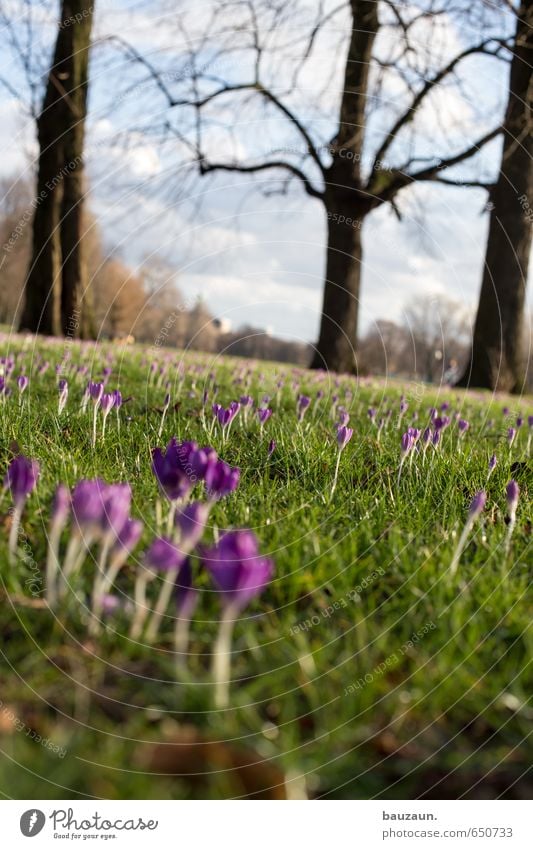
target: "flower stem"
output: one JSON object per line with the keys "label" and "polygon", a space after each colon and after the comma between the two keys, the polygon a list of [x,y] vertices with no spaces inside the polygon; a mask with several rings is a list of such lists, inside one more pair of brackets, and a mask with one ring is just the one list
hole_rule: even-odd
{"label": "flower stem", "polygon": [[338,477],[340,463],[341,453],[340,449],[337,454],[337,458],[334,476],[330,493],[330,500],[332,499],[337,485]]}
{"label": "flower stem", "polygon": [[18,533],[19,533],[21,517],[23,508],[23,504],[21,503],[13,507],[11,527],[9,537],[9,561],[11,566],[15,565],[17,558],[17,553]]}
{"label": "flower stem", "polygon": [[175,620],[174,647],[176,658],[176,669],[180,671],[184,671],[186,664],[186,658],[188,654],[190,623],[190,618],[178,615]]}
{"label": "flower stem", "polygon": [[469,534],[473,524],[473,520],[469,518],[465,524],[460,538],[452,559],[449,569],[450,576],[454,576],[457,570],[459,561],[465,546]]}
{"label": "flower stem", "polygon": [[220,709],[226,708],[229,704],[229,692],[231,669],[231,648],[232,638],[235,622],[235,611],[229,606],[225,611],[219,625],[219,630],[215,644],[212,662],[212,673],[215,685],[214,696],[215,706]]}
{"label": "flower stem", "polygon": [[168,606],[168,605],[179,569],[174,569],[169,571],[167,576],[162,585],[156,605],[146,631],[146,641],[153,642],[157,635],[162,618]]}
{"label": "flower stem", "polygon": [[60,528],[55,528],[50,531],[46,567],[46,598],[48,603],[51,608],[55,607],[57,600],[57,576],[59,568],[58,552],[61,530]]}
{"label": "flower stem", "polygon": [[135,640],[140,637],[147,614],[146,588],[148,583],[152,576],[147,570],[144,569],[138,572],[136,579],[134,595],[135,599],[135,615],[133,619],[130,631],[130,639]]}

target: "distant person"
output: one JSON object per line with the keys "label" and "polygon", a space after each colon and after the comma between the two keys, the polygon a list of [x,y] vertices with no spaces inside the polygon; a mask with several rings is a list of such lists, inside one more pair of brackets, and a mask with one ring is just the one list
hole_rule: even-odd
{"label": "distant person", "polygon": [[444,383],[451,386],[455,384],[459,377],[459,370],[457,361],[455,359],[451,359],[444,373],[443,378]]}

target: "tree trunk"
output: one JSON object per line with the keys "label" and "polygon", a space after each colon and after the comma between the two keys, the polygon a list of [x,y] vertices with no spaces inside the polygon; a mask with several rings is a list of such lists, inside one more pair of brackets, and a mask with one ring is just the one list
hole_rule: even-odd
{"label": "tree trunk", "polygon": [[338,199],[330,197],[326,207],[328,222],[328,242],[322,313],[319,338],[311,364],[311,368],[331,369],[337,372],[353,373],[356,369],[356,358],[355,349],[357,332],[362,256],[361,226],[364,215],[357,215],[357,204],[353,202],[338,203]]}
{"label": "tree trunk", "polygon": [[48,140],[45,130],[38,121],[39,144],[42,152],[39,158],[36,204],[32,228],[33,247],[25,287],[25,300],[20,323],[20,329],[51,335],[59,335],[61,331],[60,308],[61,267],[60,214],[62,190],[62,183],[60,175],[61,159],[58,145]]}
{"label": "tree trunk", "polygon": [[64,139],[64,154],[65,164],[61,238],[63,261],[61,303],[62,330],[64,335],[86,335],[91,322],[92,305],[88,297],[88,283],[83,254],[82,229],[82,209],[84,194],[84,166],[83,159],[87,105],[89,54],[93,12],[93,0],[63,0],[64,21],[68,19],[68,15],[75,16],[77,23],[69,28],[70,46],[70,63],[68,68],[63,69],[65,96],[68,100],[69,107],[67,115],[68,123]]}
{"label": "tree trunk", "polygon": [[353,372],[356,367],[355,353],[362,254],[361,231],[363,219],[372,207],[372,200],[362,192],[361,165],[365,127],[368,83],[373,44],[379,27],[377,4],[374,0],[351,0],[352,20],[352,33],[347,55],[337,134],[333,146],[333,162],[327,172],[325,194],[325,203],[328,220],[328,241],[325,285],[319,338],[311,364],[311,368],[324,368],[340,372]]}
{"label": "tree trunk", "polygon": [[26,282],[25,301],[20,328],[54,335],[78,336],[83,323],[81,312],[85,279],[81,240],[81,219],[83,195],[83,152],[88,80],[88,62],[93,12],[93,0],[63,0],[53,62],[49,73],[43,108],[37,122],[39,150],[37,201],[33,224],[33,243],[32,258]]}
{"label": "tree trunk", "polygon": [[504,126],[504,142],[500,174],[491,198],[492,204],[487,245],[480,297],[474,330],[470,362],[458,385],[479,387],[505,391],[520,391],[523,381],[523,321],[527,276],[531,242],[533,170],[533,136],[531,132],[531,108],[533,104],[533,5],[531,0],[523,0],[517,14],[516,42],[511,67],[508,104]]}

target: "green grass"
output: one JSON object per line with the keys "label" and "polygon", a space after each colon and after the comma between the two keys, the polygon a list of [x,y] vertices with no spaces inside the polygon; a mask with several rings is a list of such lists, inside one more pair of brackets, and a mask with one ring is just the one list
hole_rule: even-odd
{"label": "green grass", "polygon": [[[136,559],[157,532],[157,486],[150,467],[150,449],[174,436],[212,443],[226,461],[242,469],[239,491],[215,505],[206,539],[210,543],[217,528],[251,527],[276,565],[275,581],[249,606],[235,632],[230,710],[215,711],[209,665],[220,606],[205,573],[197,570],[196,581],[202,591],[192,628],[188,671],[177,680],[170,617],[154,647],[129,641],[129,615],[118,614],[99,638],[88,638],[85,608],[71,595],[53,615],[39,597],[28,592],[28,564],[7,565],[9,494],[3,494],[1,546],[0,792],[13,798],[217,798],[285,794],[332,798],[529,797],[528,769],[531,759],[530,609],[526,596],[531,575],[531,460],[526,456],[527,418],[511,450],[506,443],[505,399],[377,380],[340,379],[270,364],[161,351],[155,353],[168,367],[176,409],[169,410],[161,439],[157,438],[165,389],[148,378],[153,350],[67,347],[73,363],[87,363],[95,380],[110,357],[114,358],[109,386],[132,398],[122,407],[120,434],[112,410],[105,441],[91,447],[91,412],[78,413],[87,376],[76,383],[69,372],[70,399],[58,421],[55,366],[66,346],[4,338],[1,354],[24,352],[14,374],[34,372],[22,406],[15,392],[0,405],[1,473],[17,449],[41,462],[41,479],[24,512],[22,538],[40,572],[46,557],[46,529],[55,484],[99,475],[109,482],[130,480],[134,493],[134,512],[146,525],[142,541],[118,582],[118,591],[131,597]],[[455,423],[445,431],[441,448],[406,462],[399,483],[400,437],[416,411],[424,427],[429,407],[446,401],[471,424],[458,453]],[[261,436],[252,415],[247,429],[236,420],[225,445],[217,428],[209,438],[201,412],[205,384],[211,392],[205,421],[211,424],[212,372],[216,375],[217,400],[224,405],[248,391],[256,401],[271,393],[274,413]],[[472,534],[453,580],[447,570],[473,494],[486,485],[488,458],[494,451],[500,460],[487,485],[488,505]],[[337,455],[331,394],[340,394],[356,433],[342,456],[337,490],[328,498]],[[505,557],[505,485],[512,476],[521,484],[521,499],[509,557]],[[298,425],[295,412],[296,390],[315,397],[320,388],[325,395]],[[366,410],[372,406],[395,411],[379,438]],[[531,399],[507,401],[515,412],[533,413]],[[396,417],[402,392],[410,405],[400,428]],[[32,738],[36,733],[64,750],[63,758]],[[88,559],[78,594],[89,588],[93,567]],[[39,354],[53,364],[41,378],[36,373]],[[269,460],[266,446],[273,437],[278,447]],[[284,374],[286,383],[276,399],[276,381]]]}

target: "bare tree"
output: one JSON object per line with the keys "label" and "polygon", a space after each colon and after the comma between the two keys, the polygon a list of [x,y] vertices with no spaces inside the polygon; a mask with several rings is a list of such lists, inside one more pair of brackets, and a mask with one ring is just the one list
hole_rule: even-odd
{"label": "bare tree", "polygon": [[463,358],[466,343],[470,329],[470,320],[465,308],[458,302],[448,297],[429,294],[412,301],[404,308],[405,328],[408,334],[408,349],[412,365],[410,371],[414,375],[430,382],[442,382],[451,362],[459,363]]}
{"label": "bare tree", "polygon": [[497,183],[491,194],[491,209],[488,239],[478,308],[474,329],[470,360],[460,382],[462,386],[472,386],[509,391],[521,391],[524,382],[523,333],[525,299],[533,220],[533,122],[532,117],[533,95],[533,4],[530,0],[522,0],[516,14],[516,34],[513,48],[508,101],[504,124],[504,139],[501,166]]}
{"label": "bare tree", "polygon": [[[21,328],[49,334],[73,333],[73,328],[79,328],[84,336],[91,333],[89,310],[83,310],[83,296],[86,289],[84,261],[82,255],[82,204],[84,192],[83,155],[88,83],[89,50],[94,7],[92,0],[62,0],[53,61],[49,71],[43,105],[36,118],[39,149],[36,204],[33,222],[33,249],[26,283],[25,302],[21,320]],[[26,4],[26,15],[31,15],[31,2]],[[10,28],[17,44],[16,29]]]}
{"label": "bare tree", "polygon": [[[501,132],[501,121],[479,113],[460,134],[446,126],[446,112],[438,96],[464,88],[464,65],[482,57],[505,60],[509,19],[480,0],[472,4],[435,1],[412,3],[401,0],[351,0],[337,4],[330,0],[317,3],[314,19],[304,0],[274,3],[269,0],[214,0],[210,19],[202,15],[196,28],[185,10],[178,18],[182,49],[180,67],[171,73],[133,51],[130,58],[143,65],[148,79],[155,79],[160,95],[180,118],[164,120],[160,130],[177,137],[183,155],[189,152],[203,175],[221,172],[255,175],[265,193],[287,192],[292,181],[298,181],[308,196],[322,203],[327,217],[328,244],[321,327],[313,365],[347,372],[354,368],[361,272],[363,261],[361,229],[368,214],[387,203],[400,215],[399,194],[414,183],[435,181],[443,185],[492,186],[491,180],[451,170],[471,159]],[[468,37],[444,45],[443,32],[469,19]],[[262,132],[249,132],[260,122]]]}

